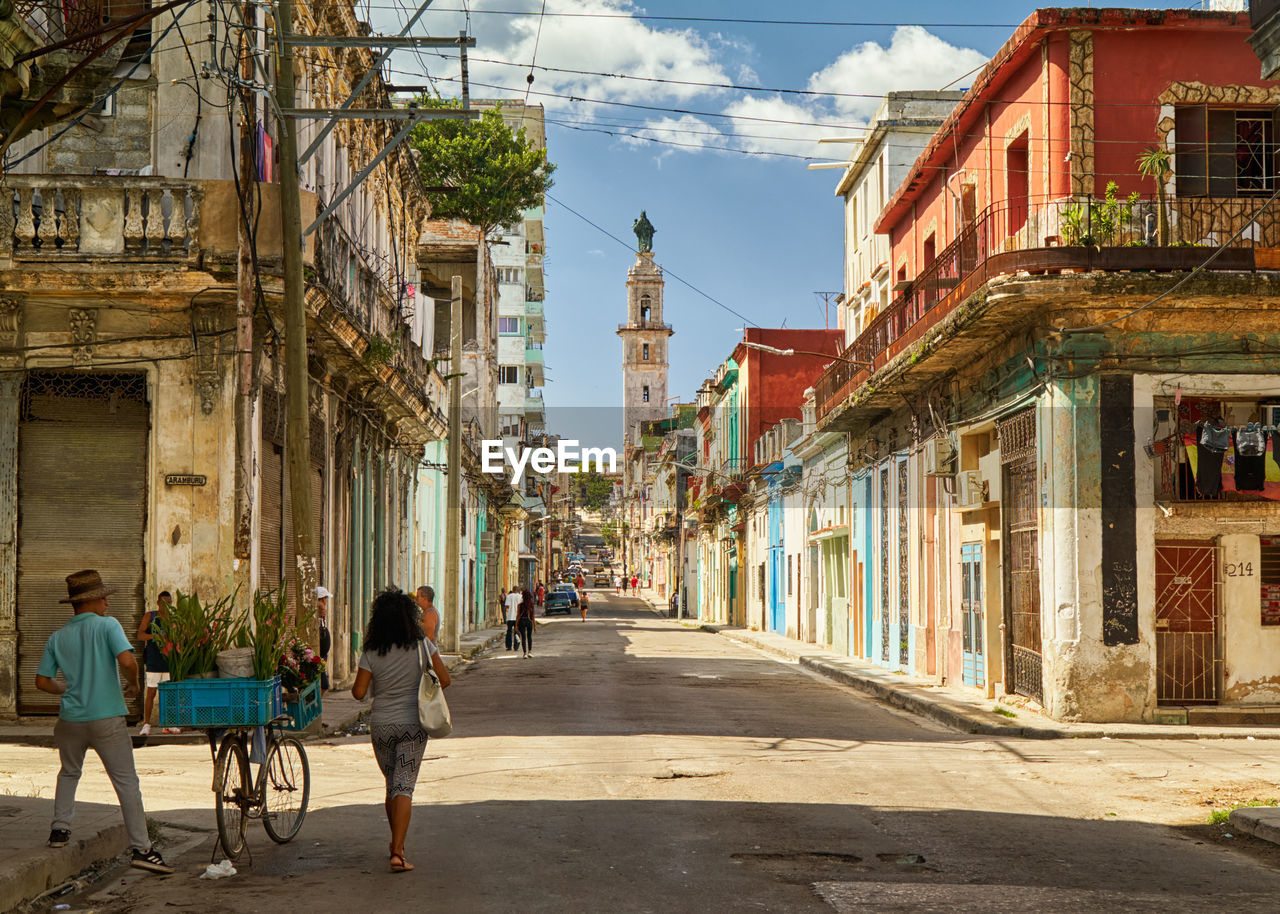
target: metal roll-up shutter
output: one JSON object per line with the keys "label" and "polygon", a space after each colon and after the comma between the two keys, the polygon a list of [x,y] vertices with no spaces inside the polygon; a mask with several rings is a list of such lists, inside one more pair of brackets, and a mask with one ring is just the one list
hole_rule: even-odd
{"label": "metal roll-up shutter", "polygon": [[324,532],[324,479],[322,470],[313,463],[310,469],[310,489],[313,526],[313,546],[316,556],[317,581],[333,590],[325,581],[325,567],[324,563],[325,553],[323,536]]}
{"label": "metal roll-up shutter", "polygon": [[260,479],[261,503],[259,545],[259,590],[264,592],[274,590],[280,585],[281,575],[283,496],[283,468],[282,449],[265,438],[261,444]]}
{"label": "metal roll-up shutter", "polygon": [[118,619],[132,641],[146,604],[144,550],[147,504],[147,443],[149,420],[145,375],[31,372],[23,385],[18,434],[18,548],[17,556],[18,710],[26,714],[57,714],[59,699],[34,688],[34,677],[48,637],[71,617],[71,607],[58,601],[66,597],[65,576],[85,568],[98,569],[106,584],[118,589],[109,599],[109,613]]}

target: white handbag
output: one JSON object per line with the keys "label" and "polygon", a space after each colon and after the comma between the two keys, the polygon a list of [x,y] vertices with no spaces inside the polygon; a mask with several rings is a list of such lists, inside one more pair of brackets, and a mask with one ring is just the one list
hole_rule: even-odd
{"label": "white handbag", "polygon": [[431,660],[423,642],[419,642],[419,652],[423,674],[419,684],[418,699],[418,717],[421,726],[429,737],[436,738],[448,736],[452,731],[451,715],[440,683],[432,668]]}

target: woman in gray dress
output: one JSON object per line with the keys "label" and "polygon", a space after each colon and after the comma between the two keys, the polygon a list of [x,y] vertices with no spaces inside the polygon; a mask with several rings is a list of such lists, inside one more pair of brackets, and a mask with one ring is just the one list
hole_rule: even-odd
{"label": "woman in gray dress", "polygon": [[370,717],[371,738],[376,760],[386,780],[386,813],[391,832],[390,867],[393,872],[406,872],[415,868],[405,858],[404,844],[410,821],[414,788],[428,738],[418,722],[418,688],[423,674],[422,656],[427,656],[443,688],[450,684],[450,677],[435,645],[423,633],[415,603],[407,594],[394,589],[383,592],[374,599],[352,695],[362,701],[372,688],[373,705]]}

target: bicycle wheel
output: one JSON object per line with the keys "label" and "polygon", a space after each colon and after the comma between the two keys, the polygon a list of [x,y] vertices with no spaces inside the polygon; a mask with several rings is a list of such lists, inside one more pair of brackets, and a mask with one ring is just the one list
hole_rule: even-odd
{"label": "bicycle wheel", "polygon": [[215,779],[214,784],[216,817],[219,839],[226,854],[234,862],[244,851],[247,826],[247,810],[252,794],[249,764],[245,747],[235,735],[227,735],[223,740],[215,765]]}
{"label": "bicycle wheel", "polygon": [[303,745],[294,737],[285,737],[272,743],[269,749],[263,787],[264,806],[262,819],[265,830],[272,840],[282,844],[291,840],[299,831],[306,814],[309,797],[309,765]]}

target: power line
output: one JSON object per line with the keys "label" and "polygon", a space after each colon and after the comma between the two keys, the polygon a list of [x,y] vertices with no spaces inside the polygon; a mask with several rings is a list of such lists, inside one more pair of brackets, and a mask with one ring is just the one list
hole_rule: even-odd
{"label": "power line", "polygon": [[[664,274],[670,276],[688,288],[739,319],[753,326],[759,326],[756,322],[718,300],[670,270],[664,265],[660,264]],[[584,215],[548,193],[547,198],[589,225],[621,245],[632,253],[639,253],[632,245],[607,230]]]}

